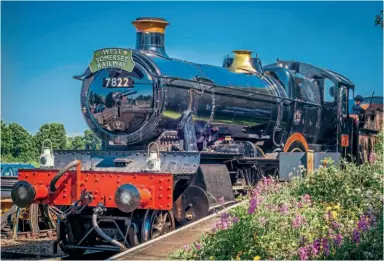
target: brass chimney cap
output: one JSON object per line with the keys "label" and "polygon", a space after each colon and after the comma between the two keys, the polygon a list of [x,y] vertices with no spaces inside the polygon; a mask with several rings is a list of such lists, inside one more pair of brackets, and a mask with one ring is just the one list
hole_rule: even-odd
{"label": "brass chimney cap", "polygon": [[253,53],[252,51],[248,50],[233,50],[233,53],[238,54],[249,54],[249,55]]}
{"label": "brass chimney cap", "polygon": [[151,32],[158,33],[164,33],[165,29],[169,24],[166,20],[162,18],[148,17],[140,17],[131,23],[135,26],[135,27],[138,32],[151,33]]}

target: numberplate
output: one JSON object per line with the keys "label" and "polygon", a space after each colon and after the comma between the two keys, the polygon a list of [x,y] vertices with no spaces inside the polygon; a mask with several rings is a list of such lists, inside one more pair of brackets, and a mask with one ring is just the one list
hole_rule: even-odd
{"label": "numberplate", "polygon": [[103,78],[103,87],[108,88],[133,88],[133,82],[132,78],[128,77],[111,77],[107,78]]}

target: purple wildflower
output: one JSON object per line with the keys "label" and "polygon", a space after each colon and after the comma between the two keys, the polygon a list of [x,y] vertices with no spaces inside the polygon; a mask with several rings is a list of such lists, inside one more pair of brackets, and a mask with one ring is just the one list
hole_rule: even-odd
{"label": "purple wildflower", "polygon": [[232,223],[235,223],[239,222],[239,218],[237,217],[232,217],[232,221],[231,219]]}
{"label": "purple wildflower", "polygon": [[337,234],[334,239],[334,244],[337,246],[335,247],[339,247],[340,246],[343,239],[342,235],[338,234]]}
{"label": "purple wildflower", "polygon": [[300,260],[308,260],[309,258],[308,248],[306,247],[301,247],[298,249],[298,253]]}
{"label": "purple wildflower", "polygon": [[189,245],[184,245],[184,249],[185,251],[189,251],[190,249]]}
{"label": "purple wildflower", "polygon": [[280,208],[280,213],[285,215],[289,213],[289,209],[287,205],[285,204],[283,204]]}
{"label": "purple wildflower", "polygon": [[215,226],[212,231],[215,232],[219,231],[220,230],[224,230],[228,229],[229,226],[229,222],[228,218],[221,218],[220,220],[215,223]]}
{"label": "purple wildflower", "polygon": [[218,200],[219,203],[222,207],[224,205],[225,201],[224,202],[224,197],[220,197]]}
{"label": "purple wildflower", "polygon": [[202,246],[202,245],[198,243],[196,244],[195,245],[197,250],[201,250]]}
{"label": "purple wildflower", "polygon": [[255,196],[256,197],[252,197],[250,201],[250,205],[248,210],[248,214],[252,214],[256,209],[258,205],[261,201],[261,199]]}
{"label": "purple wildflower", "polygon": [[303,223],[304,221],[304,217],[299,214],[297,214],[295,218],[292,222],[292,226],[296,229],[300,227]]}
{"label": "purple wildflower", "polygon": [[219,223],[218,229],[225,230],[229,228],[229,220],[227,219],[221,219]]}
{"label": "purple wildflower", "polygon": [[228,222],[222,222],[221,224],[221,228],[220,226],[221,230],[226,230],[230,227],[229,226]]}
{"label": "purple wildflower", "polygon": [[360,242],[360,234],[358,230],[356,229],[354,229],[353,232],[352,238],[353,242],[358,243]]}
{"label": "purple wildflower", "polygon": [[334,221],[332,221],[331,225],[333,229],[338,230],[336,229],[340,228],[340,224],[338,222]]}
{"label": "purple wildflower", "polygon": [[272,185],[273,181],[272,177],[268,176],[270,177],[263,177],[263,185],[267,187],[271,185]]}
{"label": "purple wildflower", "polygon": [[249,208],[248,209],[248,214],[252,214],[256,209],[256,204],[250,204]]}
{"label": "purple wildflower", "polygon": [[267,221],[268,220],[264,217],[260,217],[262,218],[259,218],[259,221],[261,225],[265,225]]}
{"label": "purple wildflower", "polygon": [[314,256],[318,255],[320,251],[320,240],[318,239],[316,239],[311,246],[312,254]]}
{"label": "purple wildflower", "polygon": [[297,207],[300,208],[304,207],[303,206],[303,203],[301,201],[297,203]]}
{"label": "purple wildflower", "polygon": [[370,163],[374,163],[376,159],[375,155],[372,153],[369,155],[369,161]]}
{"label": "purple wildflower", "polygon": [[369,208],[366,213],[368,217],[368,221],[369,223],[370,224],[374,226],[376,225],[376,217],[373,213],[373,212],[372,208]]}
{"label": "purple wildflower", "polygon": [[268,179],[265,177],[263,177],[263,183],[266,187],[268,184]]}
{"label": "purple wildflower", "polygon": [[302,196],[302,201],[305,203],[311,203],[311,198],[309,194],[304,194],[306,195]]}
{"label": "purple wildflower", "polygon": [[369,221],[372,222],[376,222],[376,217],[372,214],[370,215],[369,216]]}
{"label": "purple wildflower", "polygon": [[252,196],[254,197],[260,195],[261,194],[259,188],[260,187],[256,187],[252,192]]}
{"label": "purple wildflower", "polygon": [[362,215],[360,218],[360,221],[359,219],[358,226],[357,224],[359,230],[364,231],[368,229],[369,228],[368,217],[366,215]]}
{"label": "purple wildflower", "polygon": [[328,241],[328,239],[324,238],[322,240],[323,253],[324,251],[325,256],[328,256],[330,253]]}
{"label": "purple wildflower", "polygon": [[376,225],[376,217],[372,214],[370,215],[369,216],[369,221],[372,225],[374,228]]}
{"label": "purple wildflower", "polygon": [[220,217],[221,220],[224,221],[222,220],[227,220],[229,217],[229,213],[225,212],[223,212]]}

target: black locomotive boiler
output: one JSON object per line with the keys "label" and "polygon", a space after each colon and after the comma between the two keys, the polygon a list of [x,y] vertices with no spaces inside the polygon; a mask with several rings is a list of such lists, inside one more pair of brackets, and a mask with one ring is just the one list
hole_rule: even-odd
{"label": "black locomotive boiler", "polygon": [[263,67],[259,58],[251,56],[251,51],[240,50],[234,51],[234,57],[225,59],[223,66],[199,64],[172,58],[167,55],[164,45],[165,28],[169,24],[162,18],[139,18],[132,23],[137,29],[136,49],[106,48],[95,51],[92,60],[83,75],[74,77],[82,82],[81,97],[81,109],[91,130],[103,140],[103,149],[99,151],[54,151],[54,165],[32,170],[22,170],[12,192],[12,200],[21,208],[33,203],[48,204],[58,215],[57,242],[63,250],[74,256],[80,255],[87,249],[122,250],[170,231],[178,224],[186,224],[207,215],[210,209],[218,205],[218,198],[223,197],[225,202],[235,201],[235,195],[254,186],[262,175],[281,175],[279,157],[286,152],[308,153],[325,151],[353,155],[351,128],[348,111],[348,98],[354,87],[353,83],[340,74],[303,63],[282,61]]}

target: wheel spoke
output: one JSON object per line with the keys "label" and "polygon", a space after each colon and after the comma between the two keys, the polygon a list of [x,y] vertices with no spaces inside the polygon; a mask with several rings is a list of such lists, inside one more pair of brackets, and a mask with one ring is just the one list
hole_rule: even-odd
{"label": "wheel spoke", "polygon": [[154,224],[153,223],[152,228],[158,231],[162,230],[161,229],[161,226],[160,228],[159,224]]}

